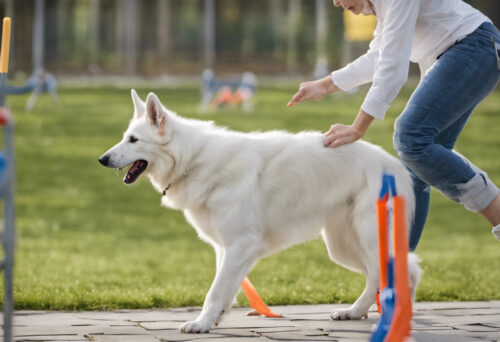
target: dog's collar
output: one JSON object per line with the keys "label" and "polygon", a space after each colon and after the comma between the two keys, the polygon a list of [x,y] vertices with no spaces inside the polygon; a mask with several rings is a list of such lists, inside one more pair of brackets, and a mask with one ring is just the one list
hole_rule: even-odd
{"label": "dog's collar", "polygon": [[162,193],[164,197],[166,194],[166,193],[170,187],[171,185],[171,183],[167,185],[164,189]]}

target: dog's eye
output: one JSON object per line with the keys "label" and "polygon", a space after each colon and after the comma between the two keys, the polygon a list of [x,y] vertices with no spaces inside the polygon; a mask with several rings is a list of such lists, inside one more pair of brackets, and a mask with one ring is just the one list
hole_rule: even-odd
{"label": "dog's eye", "polygon": [[134,143],[138,141],[138,139],[134,136],[130,136],[128,142],[130,143]]}

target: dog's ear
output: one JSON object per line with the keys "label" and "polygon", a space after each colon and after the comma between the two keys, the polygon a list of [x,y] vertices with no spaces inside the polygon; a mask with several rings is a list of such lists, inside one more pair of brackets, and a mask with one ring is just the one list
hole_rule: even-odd
{"label": "dog's ear", "polygon": [[165,133],[167,121],[166,114],[162,106],[158,97],[153,93],[149,93],[146,100],[146,109],[147,119],[149,123],[158,129],[160,135]]}
{"label": "dog's ear", "polygon": [[144,115],[145,109],[145,104],[140,98],[137,93],[134,89],[131,89],[131,95],[134,106],[134,119],[137,119]]}

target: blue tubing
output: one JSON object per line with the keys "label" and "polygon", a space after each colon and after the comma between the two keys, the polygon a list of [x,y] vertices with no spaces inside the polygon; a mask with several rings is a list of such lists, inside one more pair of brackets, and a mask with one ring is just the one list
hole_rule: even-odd
{"label": "blue tubing", "polygon": [[369,342],[383,342],[389,331],[394,313],[395,307],[395,291],[393,286],[394,284],[394,261],[391,257],[387,265],[388,269],[388,287],[382,290],[380,296],[380,300],[382,313],[377,323],[376,328],[371,337]]}
{"label": "blue tubing", "polygon": [[50,74],[45,74],[41,76],[33,74],[26,82],[23,86],[17,87],[7,85],[5,91],[6,94],[11,94],[15,95],[20,94],[24,94],[32,91],[39,87],[42,92],[53,91],[57,88],[57,82],[54,76]]}
{"label": "blue tubing", "polygon": [[5,176],[7,163],[5,157],[2,155],[0,155],[0,195],[3,191],[3,184]]}
{"label": "blue tubing", "polygon": [[385,173],[383,174],[381,192],[380,190],[379,198],[382,199],[387,195],[392,196],[392,197],[397,196],[396,186],[395,182],[395,178],[394,176],[390,174]]}
{"label": "blue tubing", "polygon": [[6,167],[6,160],[4,156],[2,155],[0,155],[0,180],[3,175],[4,171]]}

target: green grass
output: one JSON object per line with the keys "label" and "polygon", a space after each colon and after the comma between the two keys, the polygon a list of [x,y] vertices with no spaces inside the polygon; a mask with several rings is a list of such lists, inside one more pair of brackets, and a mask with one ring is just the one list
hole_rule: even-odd
{"label": "green grass", "polygon": [[[45,94],[33,112],[23,112],[26,96],[8,97],[17,122],[16,138],[18,169],[16,206],[18,237],[15,274],[15,300],[17,309],[69,309],[73,310],[162,307],[201,305],[214,275],[214,256],[211,248],[199,240],[180,212],[160,208],[160,196],[144,178],[131,188],[122,185],[122,175],[100,166],[96,159],[119,139],[132,116],[129,89],[103,88],[65,88],[58,90],[63,106],[55,108]],[[479,217],[433,191],[431,213],[418,251],[425,272],[417,294],[418,300],[477,300],[500,299],[500,244],[490,234],[491,227]],[[337,94],[318,102],[308,102],[287,110],[285,105],[296,89],[295,84],[288,87],[262,87],[257,96],[256,111],[250,115],[228,109],[203,116],[197,115],[199,88],[155,89],[167,107],[185,116],[205,118],[240,131],[284,129],[295,132],[306,129],[326,131],[333,122],[350,123],[363,100],[363,91],[354,96]],[[365,287],[363,277],[331,263],[322,242],[317,240],[284,251],[259,262],[249,276],[268,304],[283,304],[353,302]],[[460,138],[458,149],[481,167],[487,170],[493,181],[500,185],[500,141],[498,137],[500,92],[495,92],[479,107]],[[391,108],[385,121],[376,121],[365,138],[392,152],[392,130],[394,119],[403,108],[410,94],[409,88],[403,91]],[[150,89],[139,89],[139,94],[144,97]],[[245,298],[240,294],[239,303],[246,304]]]}

